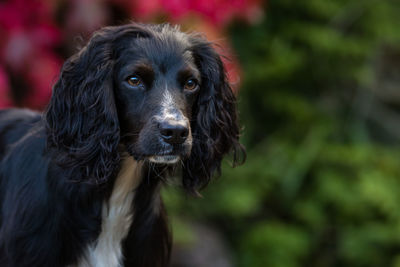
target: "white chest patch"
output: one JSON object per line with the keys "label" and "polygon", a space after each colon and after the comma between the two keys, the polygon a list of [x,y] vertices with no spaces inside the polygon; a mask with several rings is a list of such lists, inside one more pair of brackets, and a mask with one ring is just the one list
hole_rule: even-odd
{"label": "white chest patch", "polygon": [[101,232],[96,242],[88,246],[84,255],[76,267],[118,267],[122,266],[123,259],[121,243],[123,239],[127,236],[133,217],[133,213],[132,202],[135,194],[134,189],[137,188],[141,180],[141,175],[142,163],[139,163],[131,157],[127,157],[122,163],[121,169],[115,182],[111,196],[107,203],[103,203],[102,214],[102,219]]}

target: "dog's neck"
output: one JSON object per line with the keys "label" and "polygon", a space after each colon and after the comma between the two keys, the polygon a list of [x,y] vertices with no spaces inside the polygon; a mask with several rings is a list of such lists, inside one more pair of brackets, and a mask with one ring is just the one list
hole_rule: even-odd
{"label": "dog's neck", "polygon": [[76,267],[86,267],[90,266],[103,267],[120,267],[123,257],[121,243],[123,239],[127,236],[128,232],[133,220],[134,207],[132,207],[136,190],[140,184],[142,178],[143,162],[134,160],[131,156],[122,155],[121,167],[113,187],[112,192],[108,200],[104,202],[102,210],[102,220],[101,231],[99,236],[95,243],[89,245],[83,259],[80,262]]}
{"label": "dog's neck", "polygon": [[132,156],[124,154],[122,157],[120,170],[114,184],[111,196],[109,200],[110,205],[112,202],[118,203],[119,199],[130,192],[135,190],[139,185],[142,180],[143,161],[138,161],[134,160]]}

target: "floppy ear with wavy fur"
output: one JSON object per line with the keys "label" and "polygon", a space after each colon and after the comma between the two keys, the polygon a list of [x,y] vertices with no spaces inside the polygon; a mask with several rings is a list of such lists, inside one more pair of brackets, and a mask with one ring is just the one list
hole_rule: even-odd
{"label": "floppy ear with wavy fur", "polygon": [[239,142],[239,129],[236,106],[236,98],[228,82],[223,64],[220,57],[211,44],[201,37],[197,36],[191,36],[190,40],[191,44],[191,49],[196,64],[200,70],[201,74],[201,83],[200,94],[194,106],[192,122],[193,144],[191,155],[189,159],[184,162],[183,173],[183,186],[190,192],[197,194],[197,190],[202,188],[207,185],[215,172],[219,173],[222,159],[225,154],[233,151],[233,164],[241,163],[245,158],[245,151],[243,146]]}
{"label": "floppy ear with wavy fur", "polygon": [[53,89],[53,94],[45,116],[49,148],[55,148],[60,152],[60,156],[57,160],[60,166],[68,167],[74,174],[74,180],[97,184],[101,184],[107,181],[116,171],[119,160],[118,145],[120,141],[120,131],[117,110],[115,106],[112,75],[114,66],[115,43],[121,38],[133,37],[148,37],[149,33],[143,25],[137,24],[129,25],[105,27],[95,33],[87,45],[79,52],[70,58],[64,63],[59,79]]}
{"label": "floppy ear with wavy fur", "polygon": [[46,113],[46,123],[48,138],[48,146],[55,148],[61,152],[57,161],[63,166],[76,169],[78,176],[73,178],[77,180],[99,184],[106,181],[119,160],[117,149],[119,142],[119,124],[114,99],[112,75],[113,70],[112,51],[112,39],[116,37],[108,33],[107,28],[96,33],[86,47],[66,61],[63,66],[59,79],[53,89],[53,94]]}

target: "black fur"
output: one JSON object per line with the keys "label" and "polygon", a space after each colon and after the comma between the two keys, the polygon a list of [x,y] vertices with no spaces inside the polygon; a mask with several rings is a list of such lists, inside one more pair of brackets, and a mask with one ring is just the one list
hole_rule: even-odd
{"label": "black fur", "polygon": [[[109,198],[120,167],[121,155],[127,152],[137,160],[145,162],[143,173],[144,178],[138,189],[132,204],[134,208],[134,220],[123,244],[124,266],[164,267],[168,265],[171,245],[171,239],[162,202],[159,195],[160,185],[171,165],[149,163],[150,157],[171,155],[180,159],[182,167],[182,184],[188,192],[195,194],[208,183],[215,172],[219,172],[222,157],[232,150],[235,163],[245,151],[238,142],[239,136],[235,98],[227,81],[220,57],[206,40],[198,35],[184,34],[169,25],[128,24],[121,26],[104,28],[96,32],[84,48],[65,62],[58,80],[53,89],[53,93],[49,106],[43,115],[27,110],[12,109],[0,111],[0,266],[30,267],[35,266],[66,266],[76,264],[89,244],[95,242],[101,230],[101,218],[102,204]],[[181,122],[187,121],[185,139],[172,143],[162,131],[166,120],[160,115],[166,109]],[[167,89],[173,102],[171,107],[162,106],[163,96]],[[128,81],[133,74],[140,78],[141,84],[133,86]],[[191,79],[198,83],[194,89],[187,89],[186,84]],[[153,202],[162,206],[158,209],[153,209]]]}

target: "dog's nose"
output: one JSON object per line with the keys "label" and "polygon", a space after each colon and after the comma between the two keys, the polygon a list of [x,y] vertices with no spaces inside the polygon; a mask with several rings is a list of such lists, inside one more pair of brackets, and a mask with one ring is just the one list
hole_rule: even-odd
{"label": "dog's nose", "polygon": [[188,128],[184,125],[180,124],[173,124],[169,122],[163,122],[159,124],[160,134],[164,141],[170,144],[180,144],[184,143],[188,136],[189,132]]}

